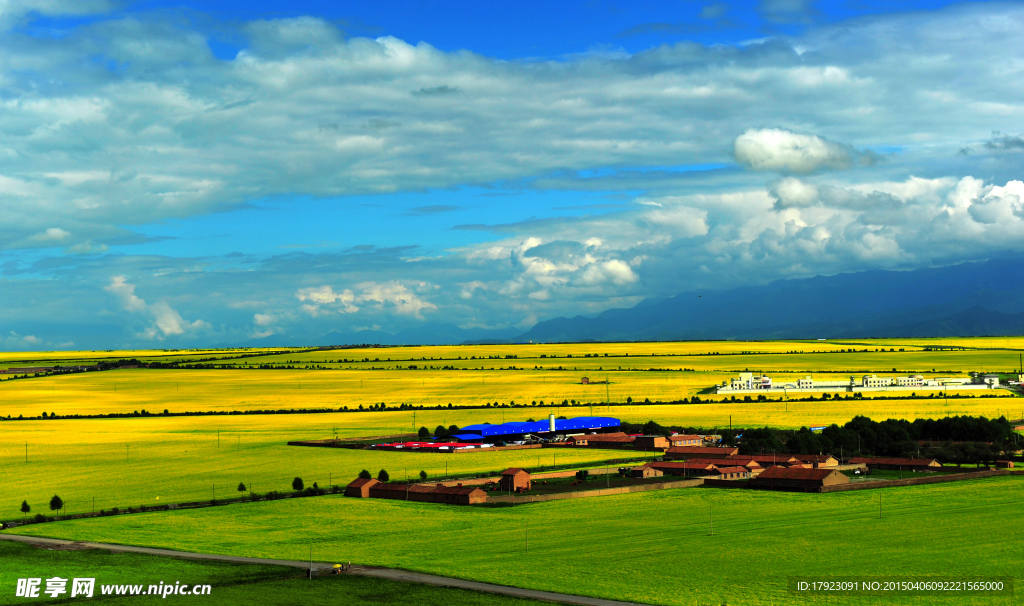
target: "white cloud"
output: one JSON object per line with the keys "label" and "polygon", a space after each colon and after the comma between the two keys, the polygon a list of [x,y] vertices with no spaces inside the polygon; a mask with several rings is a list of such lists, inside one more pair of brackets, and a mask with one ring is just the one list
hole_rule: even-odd
{"label": "white cloud", "polygon": [[30,238],[37,242],[54,244],[58,244],[64,242],[70,238],[71,234],[67,231],[60,228],[52,227],[40,233],[34,235]]}
{"label": "white cloud", "polygon": [[150,339],[162,340],[168,337],[180,336],[190,332],[212,328],[207,322],[200,320],[189,322],[183,319],[179,312],[174,309],[164,300],[159,300],[152,304],[147,304],[145,300],[135,295],[135,285],[128,283],[126,276],[114,276],[104,290],[113,294],[120,300],[123,309],[133,314],[142,314],[151,317],[152,324],[140,332],[140,336]]}
{"label": "white cloud", "polygon": [[[428,309],[438,309],[435,305],[420,298],[405,285],[397,281],[382,283],[367,281],[355,286],[362,291],[358,295],[348,288],[337,294],[330,285],[299,289],[295,296],[301,301],[310,302],[301,307],[305,312],[314,317],[335,311],[342,314],[355,313],[368,304],[374,304],[377,309],[386,309],[398,314],[423,319],[422,311]],[[426,287],[426,283],[420,283],[419,287]]]}
{"label": "white cloud", "polygon": [[363,292],[359,299],[364,302],[374,302],[383,307],[393,308],[396,313],[422,319],[422,311],[429,309],[437,310],[437,306],[421,299],[404,285],[395,281],[388,283],[367,282],[359,285]]}
{"label": "white cloud", "polygon": [[318,287],[303,288],[296,292],[296,297],[301,301],[309,301],[308,305],[303,306],[304,310],[314,316],[320,314],[322,306],[330,306],[340,313],[354,313],[359,311],[359,307],[355,304],[356,298],[351,290],[346,289],[339,293],[335,293],[331,286],[326,285]]}
{"label": "white cloud", "polygon": [[782,129],[748,129],[734,141],[734,152],[737,160],[755,170],[766,170],[797,173],[809,173],[824,169],[846,170],[857,163],[869,163],[873,161],[871,155],[859,152],[851,146],[831,141],[815,135],[801,134]]}

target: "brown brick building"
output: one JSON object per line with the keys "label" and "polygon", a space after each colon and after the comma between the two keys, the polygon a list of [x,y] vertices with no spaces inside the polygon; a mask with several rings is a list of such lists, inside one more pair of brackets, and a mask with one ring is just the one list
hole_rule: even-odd
{"label": "brown brick building", "polygon": [[350,497],[367,498],[370,496],[369,491],[380,482],[375,479],[368,479],[358,478],[349,484],[346,488],[345,495]]}
{"label": "brown brick building", "polygon": [[849,483],[849,478],[837,470],[833,469],[793,468],[787,468],[779,466],[774,466],[761,473],[749,483],[750,487],[783,490],[792,490],[812,492],[821,492],[824,487],[834,485]]}
{"label": "brown brick building", "polygon": [[530,490],[532,484],[530,473],[523,469],[519,468],[510,468],[502,471],[499,483],[499,488],[504,492],[521,492],[526,490]]}
{"label": "brown brick building", "polygon": [[722,447],[701,447],[672,447],[667,450],[665,454],[665,459],[715,458],[723,458],[738,455],[738,448]]}

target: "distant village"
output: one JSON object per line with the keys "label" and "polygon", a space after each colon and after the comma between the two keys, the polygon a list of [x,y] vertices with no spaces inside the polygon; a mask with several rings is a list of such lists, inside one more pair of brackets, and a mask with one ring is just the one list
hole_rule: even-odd
{"label": "distant village", "polygon": [[724,381],[715,391],[719,394],[759,394],[772,393],[782,395],[791,392],[815,392],[838,391],[853,392],[931,390],[982,390],[1019,385],[1024,375],[1019,376],[1017,381],[1004,385],[1000,384],[1000,375],[973,373],[968,377],[925,377],[919,374],[890,377],[880,377],[874,374],[861,376],[851,375],[848,380],[836,381],[826,381],[816,380],[809,376],[793,381],[789,380],[776,382],[771,377],[750,372],[744,372],[731,381]]}

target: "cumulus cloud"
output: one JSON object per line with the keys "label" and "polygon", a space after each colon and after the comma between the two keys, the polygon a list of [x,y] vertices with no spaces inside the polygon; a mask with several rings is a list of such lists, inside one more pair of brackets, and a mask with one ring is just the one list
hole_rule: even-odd
{"label": "cumulus cloud", "polygon": [[149,339],[163,340],[169,337],[181,336],[189,332],[210,328],[209,324],[201,319],[190,322],[184,320],[178,311],[174,309],[164,300],[159,300],[152,304],[147,304],[145,300],[135,295],[135,285],[128,283],[126,276],[114,276],[104,290],[114,295],[120,300],[123,310],[133,314],[141,314],[147,316],[152,320],[152,324],[141,331],[139,335]]}
{"label": "cumulus cloud", "polygon": [[[98,248],[123,236],[123,226],[194,215],[256,199],[278,196],[344,196],[483,184],[612,166],[658,166],[740,161],[754,169],[801,173],[861,166],[872,157],[859,150],[871,145],[920,146],[945,142],[957,150],[995,128],[1014,128],[1020,96],[1015,65],[999,65],[987,59],[1017,48],[1012,32],[1024,26],[1021,7],[992,5],[901,15],[813,29],[801,39],[775,38],[738,47],[676,44],[628,55],[588,55],[568,60],[508,63],[465,52],[444,53],[426,43],[410,44],[392,37],[347,39],[332,23],[311,17],[258,20],[232,32],[249,43],[234,60],[214,58],[204,33],[172,20],[121,16],[87,22],[60,36],[33,39],[15,31],[0,41],[9,93],[0,106],[0,198],[7,212],[0,219],[0,247],[32,245],[28,238],[63,220],[62,228]],[[806,13],[807,3],[774,1],[762,5],[767,14]],[[36,2],[34,10],[70,11],[77,3]],[[704,17],[720,16],[723,4],[707,5]],[[892,30],[915,42],[910,46],[895,43]],[[916,56],[943,56],[939,64],[916,61]],[[841,143],[798,131],[831,133]],[[71,140],[77,145],[73,156],[60,155]],[[795,130],[758,128],[775,123]],[[957,76],[967,71],[975,75],[967,83]]]}
{"label": "cumulus cloud", "polygon": [[328,285],[300,289],[296,293],[296,298],[307,303],[302,306],[303,311],[313,316],[317,316],[333,312],[345,314],[360,312],[361,306],[372,303],[376,309],[386,309],[400,315],[405,315],[423,320],[422,311],[429,309],[437,309],[436,305],[423,300],[403,284],[397,281],[382,283],[367,281],[355,286],[361,291],[358,295],[348,288],[339,293],[335,293],[332,287]]}
{"label": "cumulus cloud", "polygon": [[874,162],[874,154],[859,152],[850,145],[839,143],[814,135],[796,133],[783,129],[749,129],[735,139],[734,146],[734,153],[737,160],[754,170],[799,173],[810,173],[825,169],[840,170],[848,169],[856,164],[870,164]]}

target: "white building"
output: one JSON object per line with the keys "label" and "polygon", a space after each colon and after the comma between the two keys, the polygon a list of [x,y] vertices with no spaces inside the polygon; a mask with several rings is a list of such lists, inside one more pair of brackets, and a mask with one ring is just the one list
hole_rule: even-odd
{"label": "white building", "polygon": [[875,388],[880,387],[887,387],[893,384],[892,378],[886,377],[878,377],[875,375],[863,375],[862,380],[861,387]]}
{"label": "white building", "polygon": [[913,375],[905,377],[896,377],[896,385],[906,387],[923,387],[925,383],[922,375]]}

